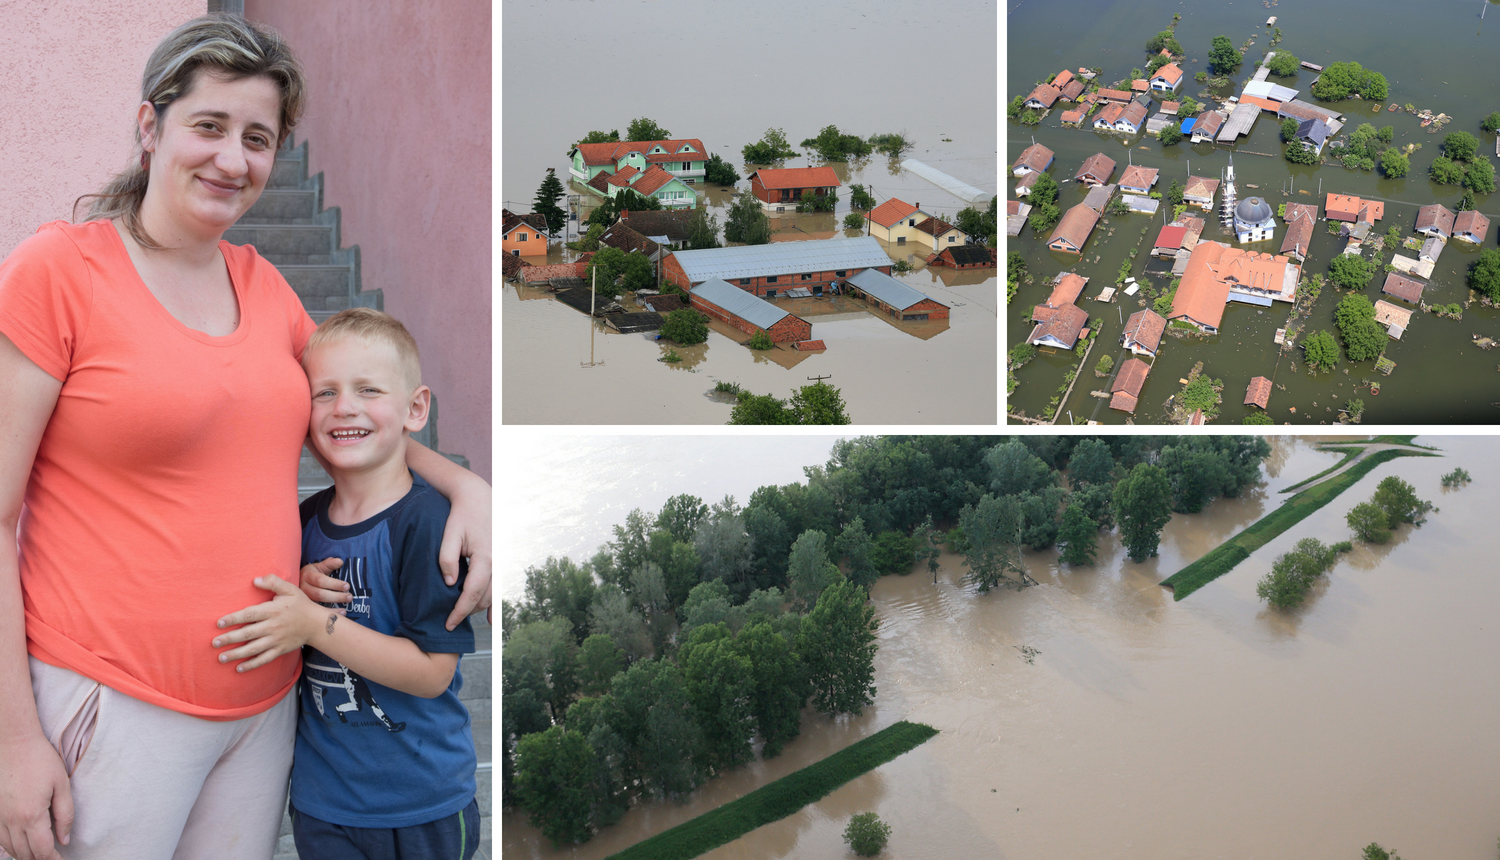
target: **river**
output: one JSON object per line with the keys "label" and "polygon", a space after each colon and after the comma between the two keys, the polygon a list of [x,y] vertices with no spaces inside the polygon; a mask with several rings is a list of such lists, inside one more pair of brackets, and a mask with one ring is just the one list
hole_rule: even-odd
{"label": "river", "polygon": [[[1134,566],[1112,538],[1102,541],[1096,567],[1059,570],[1055,551],[1028,554],[1038,587],[980,595],[963,582],[961,560],[945,554],[936,585],[923,573],[880,579],[872,595],[881,624],[876,703],[857,719],[805,715],[802,734],[780,757],[735,771],[698,790],[682,805],[644,803],[586,845],[554,851],[518,813],[503,813],[503,857],[598,859],[788,773],[902,718],[930,723],[941,735],[798,812],[704,856],[714,860],[846,856],[840,833],[851,814],[872,810],[893,826],[888,858],[1222,858],[1352,857],[1373,840],[1410,858],[1490,858],[1500,831],[1500,738],[1492,728],[1500,700],[1500,631],[1492,609],[1500,599],[1489,520],[1500,499],[1500,462],[1488,437],[1418,438],[1443,450],[1441,458],[1405,458],[1381,466],[1336,500],[1185,601],[1176,602],[1156,583],[1279,504],[1279,491],[1338,461],[1303,438],[1273,437],[1261,484],[1237,499],[1215,501],[1203,514],[1174,517],[1164,531],[1159,558]],[[1296,612],[1268,611],[1253,591],[1275,557],[1305,535],[1331,542],[1349,537],[1343,514],[1390,474],[1401,475],[1441,508],[1419,530],[1404,526],[1386,547],[1355,547]],[[1437,477],[1457,465],[1473,473],[1472,486],[1442,491]],[[1038,650],[1033,663],[1024,662],[1021,645]]]}
{"label": "river", "polygon": [[[792,146],[830,124],[860,136],[903,131],[917,143],[907,155],[993,194],[997,193],[996,6],[983,0],[959,0],[934,11],[895,2],[703,4],[680,0],[655,0],[643,4],[507,2],[501,8],[502,43],[501,182],[505,207],[525,213],[550,166],[588,209],[597,201],[569,180],[567,153],[573,141],[596,129],[625,131],[631,120],[645,115],[678,137],[694,137],[732,163],[742,177],[736,189],[749,188],[740,147],[758,141],[769,126],[783,128]],[[798,353],[779,347],[770,358],[739,346],[745,335],[715,325],[706,344],[676,351],[685,359],[676,365],[657,362],[666,349],[649,337],[592,331],[587,317],[538,291],[498,284],[503,420],[509,424],[724,424],[732,406],[705,396],[717,381],[736,382],[752,392],[785,398],[815,376],[831,376],[856,424],[995,424],[999,402],[995,361],[1000,337],[996,269],[927,269],[918,256],[892,246],[887,251],[920,267],[899,279],[953,308],[949,323],[890,323],[856,307],[857,313],[813,316],[813,338],[827,341],[826,353]],[[864,184],[881,202],[896,196],[950,221],[967,203],[877,155],[834,167],[844,185],[835,213],[775,216],[772,229],[782,238],[859,235],[840,226],[849,209],[849,183]],[[708,211],[723,225],[733,193],[699,184]],[[554,243],[547,262],[565,262],[577,256]],[[782,165],[801,168],[822,162],[801,154]],[[946,71],[934,74],[915,70],[934,63]],[[783,25],[796,31],[784,38],[771,35]]]}
{"label": "river", "polygon": [[[1484,3],[1446,0],[1418,5],[1394,0],[1361,3],[1358,16],[1341,4],[1186,3],[1170,0],[1119,3],[1091,0],[1069,5],[1069,28],[1055,28],[1056,6],[1025,0],[1008,5],[1007,100],[1064,67],[1102,66],[1105,86],[1145,63],[1144,42],[1182,13],[1175,34],[1190,58],[1187,74],[1205,69],[1211,37],[1226,34],[1237,47],[1254,33],[1259,37],[1232,78],[1234,94],[1253,73],[1271,38],[1264,21],[1274,13],[1285,38],[1276,48],[1318,64],[1352,60],[1387,76],[1391,101],[1455,117],[1443,132],[1467,131],[1479,138],[1478,156],[1493,161],[1495,135],[1478,129],[1483,116],[1500,107],[1487,76],[1468,72],[1500,63],[1500,23],[1479,20]],[[1349,398],[1361,398],[1368,423],[1489,423],[1497,420],[1496,354],[1472,346],[1471,334],[1500,337],[1500,312],[1474,303],[1459,321],[1416,312],[1402,340],[1390,342],[1386,354],[1398,364],[1389,378],[1375,373],[1372,362],[1342,362],[1333,373],[1309,376],[1300,348],[1283,357],[1274,342],[1274,331],[1286,324],[1289,306],[1278,302],[1272,310],[1231,302],[1217,338],[1165,340],[1134,414],[1135,423],[1164,423],[1164,404],[1198,360],[1206,373],[1225,382],[1219,422],[1237,424],[1253,408],[1242,405],[1249,379],[1262,375],[1274,380],[1268,413],[1277,423],[1333,423]],[[1330,162],[1320,167],[1293,166],[1282,158],[1278,122],[1264,113],[1235,147],[1205,144],[1163,147],[1147,134],[1131,139],[1060,126],[1057,109],[1036,128],[1007,121],[1007,164],[1035,139],[1056,151],[1053,176],[1070,179],[1085,158],[1101,150],[1119,163],[1116,179],[1129,160],[1161,170],[1159,190],[1189,174],[1218,177],[1233,153],[1240,198],[1263,194],[1273,207],[1287,201],[1317,204],[1321,218],[1325,195],[1332,192],[1386,200],[1385,217],[1373,226],[1382,235],[1393,223],[1409,238],[1419,206],[1437,202],[1454,209],[1464,189],[1432,183],[1426,176],[1443,140],[1404,111],[1372,113],[1370,101],[1351,100],[1328,105],[1347,115],[1345,136],[1362,122],[1394,127],[1394,144],[1419,143],[1406,178],[1390,179]],[[1008,247],[1023,252],[1037,281],[1019,292],[1007,311],[1008,344],[1025,338],[1031,307],[1045,300],[1051,276],[1071,269],[1091,278],[1087,297],[1110,285],[1131,248],[1146,243],[1132,270],[1139,278],[1162,216],[1131,215],[1107,219],[1088,241],[1084,258],[1050,252],[1029,225]],[[1091,373],[1105,346],[1118,361],[1121,319],[1143,306],[1138,295],[1113,306],[1081,298],[1102,336],[1067,405],[1075,416],[1119,425],[1129,417],[1087,393],[1106,386]],[[1039,415],[1077,357],[1046,353],[1016,373],[1021,385],[1008,396],[1008,409]],[[1430,304],[1464,303],[1470,296],[1464,277],[1480,248],[1453,240],[1441,255],[1423,298]],[[1303,274],[1324,273],[1344,244],[1321,220],[1315,227]],[[1326,286],[1312,309],[1307,331],[1334,331],[1333,310],[1343,294]],[[1303,69],[1294,78],[1269,78],[1309,98],[1314,73]],[[1064,210],[1081,200],[1082,192],[1070,182],[1063,184],[1058,204]],[[1275,253],[1287,231],[1280,221],[1273,240],[1244,247]],[[1495,195],[1479,195],[1478,209],[1500,224]],[[1373,300],[1380,299],[1381,269],[1362,292]],[[1202,238],[1223,241],[1215,212]],[[1205,86],[1188,79],[1181,92],[1201,100]],[[1357,387],[1372,380],[1382,383],[1379,397]],[[1485,245],[1494,248],[1493,226]]]}

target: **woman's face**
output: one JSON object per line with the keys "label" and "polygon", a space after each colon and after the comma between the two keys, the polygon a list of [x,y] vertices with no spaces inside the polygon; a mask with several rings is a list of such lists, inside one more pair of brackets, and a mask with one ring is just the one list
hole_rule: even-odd
{"label": "woman's face", "polygon": [[143,148],[151,153],[147,205],[154,201],[160,212],[182,232],[218,235],[234,224],[261,195],[274,165],[281,97],[276,83],[265,76],[227,80],[209,71],[198,71],[190,91],[159,113],[146,103],[140,109]]}

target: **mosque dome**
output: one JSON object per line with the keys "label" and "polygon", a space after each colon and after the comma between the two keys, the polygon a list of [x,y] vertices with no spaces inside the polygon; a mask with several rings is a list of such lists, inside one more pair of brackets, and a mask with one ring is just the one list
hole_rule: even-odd
{"label": "mosque dome", "polygon": [[1238,203],[1235,210],[1235,218],[1243,223],[1256,224],[1271,220],[1273,210],[1263,198],[1257,197],[1248,197]]}

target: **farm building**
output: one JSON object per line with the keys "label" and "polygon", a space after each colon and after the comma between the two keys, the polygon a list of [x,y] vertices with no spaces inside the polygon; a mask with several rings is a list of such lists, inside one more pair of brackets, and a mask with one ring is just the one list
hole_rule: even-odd
{"label": "farm building", "polygon": [[847,285],[850,293],[863,298],[875,309],[891,317],[905,321],[949,318],[948,306],[916,290],[891,276],[875,270],[865,270],[849,278]]}
{"label": "farm building", "polygon": [[690,291],[689,300],[692,307],[709,316],[748,334],[753,334],[758,330],[765,330],[773,341],[779,343],[810,340],[812,327],[809,322],[720,279],[711,279],[698,284]]}
{"label": "farm building", "polygon": [[793,288],[805,288],[820,296],[826,287],[836,281],[842,281],[864,269],[877,269],[889,274],[892,261],[875,237],[861,236],[724,248],[677,251],[667,256],[662,264],[663,278],[685,289],[712,279],[721,279],[755,295],[771,297]]}
{"label": "farm building", "polygon": [[945,248],[937,254],[931,255],[925,260],[928,265],[960,269],[971,269],[995,267],[997,263],[994,249],[982,245],[966,244]]}
{"label": "farm building", "polygon": [[762,168],[751,173],[749,177],[753,194],[761,202],[763,207],[778,212],[794,208],[804,192],[810,191],[818,198],[834,193],[841,184],[833,168],[826,166],[789,168]]}

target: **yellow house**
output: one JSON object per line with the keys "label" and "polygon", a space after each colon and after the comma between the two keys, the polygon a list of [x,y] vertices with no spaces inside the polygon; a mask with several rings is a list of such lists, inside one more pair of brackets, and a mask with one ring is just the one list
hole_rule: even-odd
{"label": "yellow house", "polygon": [[923,240],[923,235],[917,228],[919,224],[930,217],[916,205],[910,204],[896,198],[892,198],[869,212],[870,235],[894,245],[902,246],[912,242],[931,246],[931,236]]}
{"label": "yellow house", "polygon": [[929,217],[919,222],[915,227],[914,238],[916,242],[928,245],[935,254],[949,247],[957,247],[966,243],[967,237],[965,233],[952,225],[933,217]]}
{"label": "yellow house", "polygon": [[502,209],[502,224],[503,228],[502,249],[504,254],[526,257],[531,256],[547,256],[549,237],[546,230],[545,219],[541,214],[518,215]]}

